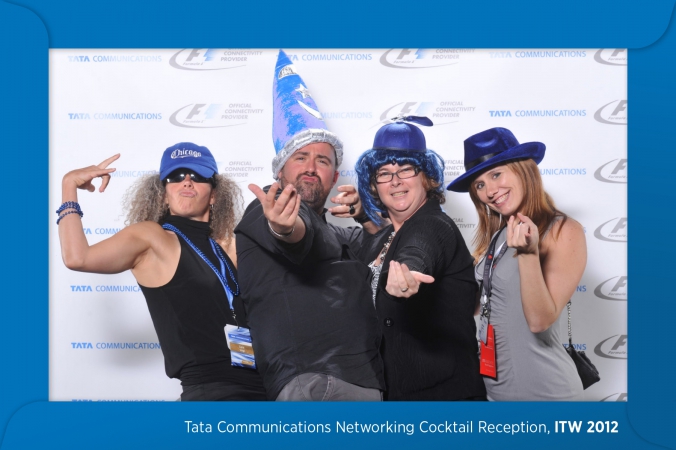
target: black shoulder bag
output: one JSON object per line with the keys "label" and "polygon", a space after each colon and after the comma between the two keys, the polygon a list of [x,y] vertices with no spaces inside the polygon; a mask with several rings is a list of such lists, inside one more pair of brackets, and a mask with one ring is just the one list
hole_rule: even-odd
{"label": "black shoulder bag", "polygon": [[571,314],[570,312],[571,304],[570,300],[567,305],[568,313],[568,326],[569,344],[566,350],[574,362],[583,385],[583,389],[587,389],[587,388],[600,380],[599,372],[583,351],[576,351],[572,343],[571,322]]}

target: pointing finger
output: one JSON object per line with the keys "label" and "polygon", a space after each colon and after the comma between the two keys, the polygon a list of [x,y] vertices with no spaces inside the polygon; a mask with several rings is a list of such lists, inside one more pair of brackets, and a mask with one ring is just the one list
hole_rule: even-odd
{"label": "pointing finger", "polygon": [[261,203],[262,204],[264,204],[266,197],[265,193],[260,187],[255,184],[250,184],[249,183],[248,188],[256,197]]}
{"label": "pointing finger", "polygon": [[424,283],[428,284],[434,282],[434,278],[432,276],[422,273],[415,271],[411,271],[411,273],[415,279],[418,283]]}
{"label": "pointing finger", "polygon": [[120,158],[120,153],[118,153],[108,158],[99,164],[98,165],[99,168],[105,168],[110,164],[116,160]]}
{"label": "pointing finger", "polygon": [[333,203],[340,204],[342,203],[341,200],[344,196],[345,194],[343,193],[342,193],[330,198],[330,200]]}

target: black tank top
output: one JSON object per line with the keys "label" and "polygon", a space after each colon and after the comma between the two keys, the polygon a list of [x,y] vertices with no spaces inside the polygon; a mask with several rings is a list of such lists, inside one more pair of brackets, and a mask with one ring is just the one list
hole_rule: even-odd
{"label": "black tank top", "polygon": [[[178,237],[181,248],[179,262],[173,278],[164,286],[152,288],[139,285],[146,299],[150,313],[164,356],[166,373],[171,378],[180,378],[182,386],[213,382],[229,382],[259,387],[264,394],[262,380],[257,371],[232,366],[224,330],[226,324],[247,326],[244,308],[239,297],[235,297],[233,304],[237,318],[236,323],[220,280],[209,266],[182,238]],[[208,223],[195,221],[177,216],[167,216],[164,221],[178,228],[220,270],[220,263],[209,242],[210,227]],[[232,292],[237,292],[234,281],[227,273],[227,280]],[[236,269],[227,255],[223,252],[229,265],[236,277]]]}

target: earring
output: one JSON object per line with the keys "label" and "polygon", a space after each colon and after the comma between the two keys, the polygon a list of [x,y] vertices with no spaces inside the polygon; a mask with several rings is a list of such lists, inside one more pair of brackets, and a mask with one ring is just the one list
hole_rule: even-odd
{"label": "earring", "polygon": [[491,214],[490,209],[487,204],[485,206],[487,211],[487,215],[490,216]]}
{"label": "earring", "polygon": [[210,209],[212,212],[214,208],[214,204],[210,204]]}

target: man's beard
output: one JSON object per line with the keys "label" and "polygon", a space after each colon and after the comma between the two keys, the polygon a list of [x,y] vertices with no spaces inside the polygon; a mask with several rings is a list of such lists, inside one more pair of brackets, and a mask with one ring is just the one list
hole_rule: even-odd
{"label": "man's beard", "polygon": [[[317,174],[305,172],[298,175],[294,183],[290,183],[287,179],[282,176],[280,179],[283,189],[287,184],[292,184],[295,188],[301,199],[312,209],[320,213],[322,212],[328,196],[328,192],[325,191],[321,178]],[[302,176],[311,176],[317,178],[317,183],[310,183],[301,181]]]}

